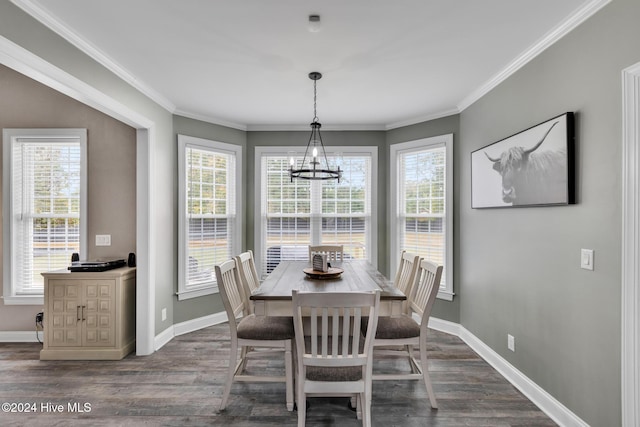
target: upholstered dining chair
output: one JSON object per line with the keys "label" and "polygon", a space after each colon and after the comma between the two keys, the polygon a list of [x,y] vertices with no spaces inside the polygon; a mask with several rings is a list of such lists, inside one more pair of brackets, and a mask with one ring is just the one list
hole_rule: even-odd
{"label": "upholstered dining chair", "polygon": [[309,259],[311,262],[313,254],[327,254],[327,261],[344,261],[344,245],[319,245],[313,246],[309,245]]}
{"label": "upholstered dining chair", "polygon": [[[417,255],[406,251],[402,251],[396,275],[393,283],[395,287],[404,293],[408,298],[416,281],[420,262],[420,257]],[[404,302],[402,312],[407,314],[408,310],[408,300]]]}
{"label": "upholstered dining chair", "polygon": [[[294,406],[293,389],[293,370],[292,343],[294,335],[293,323],[291,317],[275,317],[263,316],[257,317],[249,312],[235,259],[231,259],[214,267],[222,299],[228,318],[231,335],[231,343],[229,367],[222,399],[219,410],[225,409],[232,386],[234,381],[265,382],[285,382],[287,410],[292,411]],[[248,357],[259,356],[264,352],[253,350],[258,348],[267,348],[284,353],[285,369],[285,376],[264,376],[250,375],[245,372]],[[238,351],[239,347],[242,351],[238,362]]]}
{"label": "upholstered dining chair", "polygon": [[249,297],[260,285],[258,273],[255,265],[255,261],[251,249],[235,257],[236,263],[239,273],[241,285],[242,284],[248,308],[250,313],[254,313],[254,307],[252,302]]}
{"label": "upholstered dining chair", "polygon": [[[427,355],[427,340],[428,322],[431,310],[436,298],[439,288],[443,267],[426,260],[421,260],[418,272],[418,281],[409,295],[408,302],[409,312],[399,317],[380,317],[378,321],[377,330],[374,342],[374,357],[381,354],[407,357],[411,368],[411,373],[373,374],[373,380],[382,380],[423,379],[427,390],[432,408],[437,409],[437,402],[432,386],[428,370]],[[414,353],[414,346],[419,346],[420,364],[416,359]],[[414,319],[412,313],[416,313],[421,322],[417,323]],[[394,347],[397,349],[378,349],[378,347]],[[367,328],[365,322],[363,328]],[[402,346],[399,350],[397,346]]]}
{"label": "upholstered dining chair", "polygon": [[[299,292],[294,289],[292,299],[298,373],[296,378],[298,421],[298,427],[304,427],[306,419],[306,396],[348,396],[355,400],[357,413],[364,427],[371,426],[371,381],[372,345],[374,338],[380,301],[380,292],[316,293]],[[370,327],[362,337],[361,330],[361,322],[367,315]],[[306,331],[303,325],[303,315],[308,326]]]}

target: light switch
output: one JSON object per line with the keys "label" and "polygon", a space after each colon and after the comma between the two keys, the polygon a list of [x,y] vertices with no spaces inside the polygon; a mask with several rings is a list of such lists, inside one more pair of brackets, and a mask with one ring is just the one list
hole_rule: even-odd
{"label": "light switch", "polygon": [[590,249],[581,249],[581,268],[583,269],[590,270],[594,270],[594,251]]}

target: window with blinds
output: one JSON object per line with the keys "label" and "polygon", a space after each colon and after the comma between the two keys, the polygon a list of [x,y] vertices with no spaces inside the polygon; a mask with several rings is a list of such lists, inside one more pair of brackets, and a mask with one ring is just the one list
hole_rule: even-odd
{"label": "window with blinds", "polygon": [[181,277],[178,294],[180,299],[203,295],[215,292],[217,288],[215,273],[215,265],[220,264],[239,253],[237,215],[238,209],[236,194],[238,172],[236,167],[240,148],[226,144],[180,135],[181,156],[180,233],[180,250],[179,273]]}
{"label": "window with blinds", "polygon": [[392,237],[393,255],[398,258],[401,251],[405,250],[419,255],[433,262],[444,266],[441,284],[441,291],[452,293],[450,275],[452,235],[451,194],[451,161],[448,151],[451,138],[444,136],[392,146],[392,159],[395,163],[393,188],[395,189],[394,205],[396,232]]}
{"label": "window with blinds", "polygon": [[43,272],[68,267],[73,252],[84,255],[81,238],[85,236],[80,224],[85,221],[86,153],[86,129],[4,129],[4,179],[9,182],[10,192],[3,194],[5,206],[5,255],[9,256],[11,262],[5,263],[10,277],[5,283],[10,283],[9,293],[5,292],[5,296],[20,298],[43,296]]}
{"label": "window with blinds", "polygon": [[308,260],[308,245],[333,244],[343,244],[345,257],[372,260],[375,244],[372,229],[372,208],[373,204],[372,189],[375,184],[372,179],[378,149],[366,147],[354,152],[345,147],[345,152],[339,155],[327,152],[329,163],[339,164],[344,173],[339,184],[337,180],[315,181],[297,179],[291,180],[288,174],[289,161],[286,153],[267,150],[262,153],[256,152],[261,189],[260,210],[261,259],[262,273],[267,275],[283,260]]}

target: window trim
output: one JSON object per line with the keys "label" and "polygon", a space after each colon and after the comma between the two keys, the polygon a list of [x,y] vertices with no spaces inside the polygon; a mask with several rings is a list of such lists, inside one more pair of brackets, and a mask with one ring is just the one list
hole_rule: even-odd
{"label": "window trim", "polygon": [[13,198],[13,188],[12,184],[13,168],[12,164],[14,141],[19,138],[28,138],[48,140],[55,139],[77,139],[80,144],[81,155],[80,160],[80,252],[80,259],[87,259],[87,225],[88,221],[87,196],[87,130],[83,128],[40,128],[36,129],[22,128],[4,128],[3,133],[3,218],[3,298],[5,305],[44,305],[44,295],[15,295],[12,279],[13,271],[12,243],[13,233],[11,217]]}
{"label": "window trim", "polygon": [[400,234],[398,217],[399,201],[400,194],[397,189],[399,184],[398,169],[399,155],[422,150],[426,148],[434,148],[438,146],[444,146],[446,155],[446,175],[445,179],[446,191],[446,207],[445,220],[447,225],[445,234],[446,248],[445,259],[446,281],[438,293],[437,298],[449,301],[453,300],[454,295],[453,248],[454,243],[453,238],[453,134],[446,134],[437,136],[390,145],[390,198],[389,225],[391,261],[390,265],[392,276],[397,269],[400,251]]}
{"label": "window trim", "polygon": [[240,251],[243,233],[242,188],[242,146],[201,138],[186,135],[178,134],[178,290],[176,294],[179,301],[217,293],[219,292],[218,285],[207,285],[196,288],[188,289],[185,278],[186,266],[185,258],[187,238],[183,225],[186,220],[186,187],[185,172],[186,149],[190,147],[215,152],[234,155],[236,164],[235,171],[236,207],[236,226],[231,236],[232,246],[232,256]]}
{"label": "window trim", "polygon": [[[255,248],[254,255],[257,271],[262,271],[263,266],[262,251],[264,244],[263,227],[261,205],[262,173],[262,157],[265,155],[275,155],[288,156],[292,149],[292,146],[255,146],[254,183],[254,244]],[[378,151],[378,146],[324,146],[328,156],[339,152],[342,156],[353,154],[358,155],[371,155],[371,160],[371,259],[371,263],[377,270],[378,262]]]}

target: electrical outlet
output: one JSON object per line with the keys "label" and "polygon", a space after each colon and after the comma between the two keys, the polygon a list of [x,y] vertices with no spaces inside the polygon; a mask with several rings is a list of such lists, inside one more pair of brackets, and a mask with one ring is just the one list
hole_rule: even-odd
{"label": "electrical outlet", "polygon": [[515,352],[515,337],[510,334],[508,334],[508,349],[514,352]]}
{"label": "electrical outlet", "polygon": [[111,235],[96,235],[95,242],[96,246],[111,246]]}
{"label": "electrical outlet", "polygon": [[165,321],[167,317],[167,313],[166,308],[163,308],[161,311],[162,322],[163,321]]}

